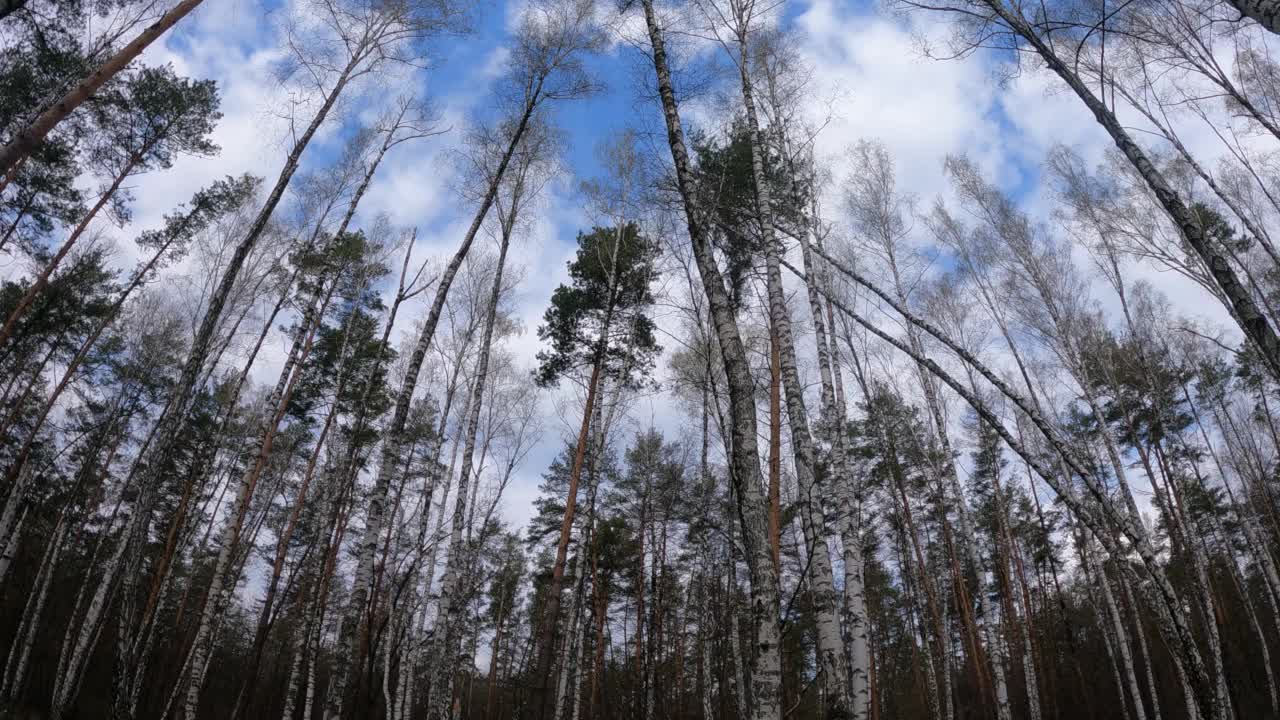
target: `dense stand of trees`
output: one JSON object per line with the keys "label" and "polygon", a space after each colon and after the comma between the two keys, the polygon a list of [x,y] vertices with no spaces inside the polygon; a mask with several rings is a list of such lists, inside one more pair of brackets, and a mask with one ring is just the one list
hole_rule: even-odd
{"label": "dense stand of trees", "polygon": [[[1042,159],[1037,192],[1010,192],[964,153],[938,159],[949,192],[925,203],[898,182],[894,159],[882,141],[852,138],[835,158],[815,154],[821,122],[793,29],[753,0],[530,1],[514,13],[489,102],[463,127],[446,128],[422,98],[381,99],[389,79],[450,70],[428,59],[446,37],[470,32],[475,9],[449,0],[307,0],[277,8],[281,85],[293,114],[275,178],[214,177],[152,227],[131,227],[136,178],[218,151],[219,87],[142,61],[142,51],[201,3],[0,1],[0,410],[0,716],[69,718],[539,718],[841,718],[1223,720],[1280,716],[1280,344],[1277,153],[1280,136],[1280,66],[1272,58],[1280,6],[1270,0],[1015,4],[1003,0],[901,1],[894,8],[947,27],[950,57],[994,50],[994,62],[1043,75],[1086,109],[1109,144],[1098,161],[1060,145]],[[450,255],[423,258],[416,231],[360,209],[388,157],[432,153],[430,137],[455,132],[456,194],[465,222]],[[560,118],[600,87],[599,55],[617,51],[638,70],[641,117],[599,145],[598,177],[568,178]],[[585,217],[563,285],[531,300],[516,253],[570,179]],[[536,448],[554,448],[532,508],[512,508],[510,492]],[[1210,312],[1187,316],[1150,282],[1152,268],[1178,276]],[[543,304],[536,357],[522,355],[521,303]],[[694,128],[681,115],[688,92],[707,90]],[[660,422],[638,410],[647,396],[665,409]]]}

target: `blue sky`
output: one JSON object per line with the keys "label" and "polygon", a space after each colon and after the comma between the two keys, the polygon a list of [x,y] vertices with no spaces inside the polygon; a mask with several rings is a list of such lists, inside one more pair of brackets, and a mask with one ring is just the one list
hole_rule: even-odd
{"label": "blue sky", "polygon": [[[801,54],[811,70],[810,115],[828,121],[815,146],[838,177],[843,150],[860,138],[880,139],[894,155],[901,189],[915,194],[923,207],[948,194],[941,161],[947,153],[966,152],[997,182],[1025,200],[1032,211],[1047,217],[1049,201],[1037,171],[1046,151],[1055,143],[1071,144],[1095,162],[1109,143],[1083,108],[1042,73],[1027,72],[1003,88],[994,80],[994,59],[980,54],[954,61],[934,61],[919,53],[920,39],[940,40],[946,31],[926,17],[909,23],[864,2],[813,1],[784,3],[781,17],[801,38]],[[171,62],[185,75],[216,78],[222,90],[224,118],[214,138],[224,147],[218,158],[181,159],[172,170],[138,179],[136,220],[123,236],[150,227],[197,188],[223,175],[251,172],[273,179],[284,159],[283,124],[271,110],[280,90],[269,71],[279,52],[278,5],[249,0],[207,0],[203,7],[145,55],[148,62]],[[399,149],[383,166],[357,220],[365,224],[385,212],[397,226],[419,228],[418,257],[451,253],[474,208],[457,201],[450,184],[449,157],[467,121],[493,112],[488,93],[508,38],[508,7],[497,1],[478,6],[474,33],[440,42],[436,68],[359,99],[356,111],[372,108],[395,92],[426,92],[441,108],[453,132]],[[650,133],[660,130],[661,117],[643,95],[652,81],[636,50],[621,42],[588,63],[603,87],[594,97],[560,104],[555,116],[567,139],[564,158],[567,173],[544,193],[534,224],[517,243],[513,259],[526,276],[513,299],[526,333],[512,341],[513,352],[531,367],[538,345],[534,329],[573,249],[575,234],[593,220],[575,188],[600,172],[595,150],[601,140],[629,125]],[[547,432],[507,493],[506,513],[515,523],[527,516],[539,477],[578,418],[556,406],[573,407],[568,389],[543,398]],[[633,428],[653,424],[674,435],[685,420],[669,396],[660,394],[641,400],[630,415]],[[1138,268],[1189,312],[1216,314],[1201,291],[1165,273]],[[349,127],[329,127],[304,157],[304,167],[318,167],[336,158]],[[722,119],[712,104],[695,102],[684,108],[685,121],[714,124]],[[255,376],[262,383],[276,371],[269,354]],[[838,199],[833,192],[826,207],[839,228]],[[403,316],[411,321],[422,308],[407,307]],[[403,343],[410,325],[398,327]],[[1189,144],[1208,142],[1193,135]]]}

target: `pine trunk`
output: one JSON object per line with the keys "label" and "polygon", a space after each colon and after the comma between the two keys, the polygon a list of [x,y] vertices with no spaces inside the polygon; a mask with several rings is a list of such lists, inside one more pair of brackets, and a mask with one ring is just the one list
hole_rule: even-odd
{"label": "pine trunk", "polygon": [[202,0],[182,0],[95,70],[25,128],[14,135],[10,143],[0,150],[0,173],[4,173],[4,181],[0,185],[0,190],[11,181],[18,168],[18,164],[38,148],[48,134],[86,100],[93,96],[102,86],[130,64],[154,41],[199,5]]}

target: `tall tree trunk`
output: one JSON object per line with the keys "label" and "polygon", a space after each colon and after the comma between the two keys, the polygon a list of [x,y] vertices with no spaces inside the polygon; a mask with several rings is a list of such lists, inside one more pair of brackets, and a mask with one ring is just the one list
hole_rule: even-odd
{"label": "tall tree trunk", "polygon": [[[837,384],[841,373],[834,344],[828,340],[828,322],[833,316],[828,305],[826,314],[817,288],[806,283],[820,371],[822,412],[819,433],[824,440],[836,481],[834,489],[840,514],[838,523],[843,553],[844,577],[843,613],[846,617],[849,646],[848,650],[849,712],[853,720],[865,720],[869,707],[869,664],[868,623],[863,572],[863,542],[861,536],[861,490],[850,466],[846,441],[846,410],[842,391],[837,395]],[[805,271],[817,282],[829,289],[824,275],[814,273],[807,229],[798,233]]]}
{"label": "tall tree trunk", "polygon": [[591,439],[591,427],[601,387],[605,380],[603,376],[609,341],[609,332],[613,320],[617,291],[618,263],[626,227],[620,222],[616,229],[609,270],[606,309],[599,336],[596,342],[583,412],[568,481],[564,511],[558,536],[556,553],[538,640],[538,665],[534,701],[539,717],[544,717],[548,700],[551,675],[551,664],[557,629],[567,554],[575,516],[578,490]]}
{"label": "tall tree trunk", "polygon": [[[294,145],[271,193],[231,257],[219,283],[211,297],[167,406],[154,431],[155,440],[146,454],[145,470],[141,453],[133,471],[138,474],[139,499],[128,521],[113,560],[107,564],[98,595],[111,592],[124,556],[139,542],[149,522],[150,506],[154,501],[164,458],[170,454],[197,389],[197,377],[205,363],[213,336],[232,288],[246,259],[265,229],[300,162],[302,153],[325,120],[347,82],[354,63],[346,67],[305,131]],[[84,621],[87,631],[99,624],[109,598],[96,596]],[[61,684],[64,690],[74,691],[79,684],[77,680]],[[59,711],[73,698],[69,695],[56,700]],[[84,650],[76,651],[76,662],[87,660]],[[74,669],[73,677],[78,678],[82,668]],[[80,641],[87,642],[90,636],[84,635]]]}
{"label": "tall tree trunk", "polygon": [[22,528],[30,509],[23,496],[23,489],[15,483],[11,490],[9,500],[6,504],[3,518],[0,518],[6,532],[0,534],[3,544],[0,548],[0,584],[4,583],[13,560],[17,555],[21,537]]}
{"label": "tall tree trunk", "polygon": [[349,650],[339,654],[340,660],[334,674],[341,695],[336,708],[332,703],[326,710],[325,720],[336,720],[341,714],[341,705],[351,678],[349,667],[352,658],[361,666],[365,660],[361,654],[361,628],[369,619],[364,615],[373,586],[375,550],[384,528],[386,505],[393,470],[401,453],[410,404],[427,351],[431,344],[450,288],[497,195],[500,183],[542,97],[542,83],[540,79],[523,109],[508,144],[460,246],[440,276],[436,294],[406,367],[404,378],[396,395],[392,415],[385,431],[380,463],[373,490],[368,500],[365,529],[358,546],[357,563],[351,593],[343,619],[340,640],[345,637]]}
{"label": "tall tree trunk", "polygon": [[[1218,720],[1220,709],[1213,710],[1215,693],[1210,684],[1199,649],[1181,612],[1181,603],[1145,534],[1132,526],[1132,520],[1127,515],[1114,512],[1104,491],[1099,487],[1051,425],[1047,423],[1037,410],[976,358],[931,324],[917,316],[857,273],[815,248],[815,252],[848,278],[872,291],[911,323],[938,339],[1014,404],[1037,428],[1074,475],[1084,479],[1089,492],[1098,500],[1106,520],[1096,514],[1093,508],[1083,504],[1070,486],[1066,485],[1013,437],[989,408],[939,365],[886,333],[832,297],[827,298],[839,309],[873,334],[924,365],[936,377],[950,387],[996,429],[1001,438],[1049,484],[1073,513],[1090,529],[1114,558],[1126,557],[1106,528],[1110,525],[1120,530],[1132,543],[1150,583],[1140,583],[1140,589],[1149,596],[1163,637],[1173,647],[1189,669],[1196,697],[1207,719]],[[803,278],[804,274],[788,264],[790,270]]]}
{"label": "tall tree trunk", "polygon": [[22,295],[0,329],[0,349],[6,345],[18,323],[40,293],[46,289],[53,274],[101,210],[111,199],[141,161],[143,153],[149,150],[145,148],[132,154],[121,169],[117,173],[108,188],[101,193],[97,201],[81,220]]}
{"label": "tall tree trunk", "polygon": [[11,705],[20,698],[31,653],[39,633],[37,632],[63,547],[67,527],[65,513],[58,521],[48,544],[35,579],[33,592],[25,604],[17,634],[11,643],[5,666],[3,682],[0,686],[0,707]]}
{"label": "tall tree trunk", "polygon": [[713,720],[715,716],[712,701],[713,697],[714,677],[711,661],[712,646],[712,611],[708,589],[712,577],[704,567],[701,571],[697,587],[699,600],[698,613],[698,628],[696,639],[699,663],[701,708],[703,720]]}
{"label": "tall tree trunk", "polygon": [[768,493],[769,510],[768,519],[768,530],[775,573],[781,574],[781,381],[781,364],[778,335],[772,330],[769,335],[770,360],[769,371],[769,400]]}
{"label": "tall tree trunk", "polygon": [[40,146],[46,136],[81,104],[92,96],[107,82],[136,59],[149,45],[199,5],[202,0],[182,0],[140,33],[130,42],[86,77],[51,107],[15,135],[9,144],[0,149],[0,173],[4,173],[4,180],[0,185],[0,190],[11,181],[17,169],[17,165]]}
{"label": "tall tree trunk", "polygon": [[738,29],[738,65],[747,124],[751,132],[751,162],[755,203],[765,246],[766,280],[771,331],[776,337],[800,497],[801,525],[810,559],[809,590],[815,609],[815,626],[827,717],[844,718],[850,714],[844,644],[837,613],[832,567],[826,539],[826,530],[820,506],[821,489],[815,485],[817,460],[796,363],[794,338],[782,286],[781,271],[778,258],[781,252],[774,224],[772,190],[764,169],[764,156],[768,144],[759,122],[750,67],[747,30],[744,22]]}
{"label": "tall tree trunk", "polygon": [[[245,703],[252,695],[271,617],[271,613],[288,545],[301,513],[320,453],[339,408],[338,400],[349,376],[341,370],[333,402],[311,456],[290,517],[279,538],[271,575],[255,632],[248,666],[245,673],[246,683],[233,710],[232,719],[240,718],[246,708]],[[369,165],[350,201],[347,209],[333,236],[340,237],[347,231],[357,209],[373,180],[377,169],[392,145],[394,130],[388,130],[383,143]],[[404,299],[404,283],[413,244],[411,240],[408,246],[401,272],[399,288],[388,317],[382,339],[385,346],[399,307]],[[345,358],[351,319],[356,316],[352,312],[339,356]],[[321,225],[317,224],[317,236]]]}
{"label": "tall tree trunk", "polygon": [[1132,645],[1117,604],[1111,584],[1104,567],[1091,559],[1092,553],[1084,547],[1081,554],[1084,562],[1090,563],[1094,586],[1099,590],[1102,596],[1105,620],[1110,626],[1110,636],[1114,638],[1123,681],[1122,688],[1127,689],[1134,707],[1134,719],[1139,720],[1146,720],[1146,712],[1132,656]]}
{"label": "tall tree trunk", "polygon": [[742,718],[748,717],[750,705],[748,698],[750,677],[745,670],[741,640],[737,597],[738,593],[737,578],[736,542],[734,529],[736,525],[734,513],[727,512],[729,527],[729,538],[726,544],[726,589],[724,602],[729,619],[729,635],[730,655],[727,672],[730,678],[731,688],[736,716]]}
{"label": "tall tree trunk", "polygon": [[[275,389],[267,401],[267,414],[257,436],[257,447],[249,454],[253,459],[242,476],[231,515],[219,543],[219,549],[209,587],[204,596],[196,633],[189,651],[190,672],[185,680],[186,698],[178,715],[180,719],[196,718],[203,678],[216,641],[213,631],[214,616],[225,611],[230,593],[238,582],[238,574],[230,578],[228,573],[257,484],[269,461],[275,438],[306,360],[309,356],[315,334],[321,324],[334,288],[330,286],[323,300],[317,296],[305,316],[299,334],[281,372]],[[185,682],[180,677],[179,688]]]}
{"label": "tall tree trunk", "polygon": [[[1229,308],[1246,336],[1252,341],[1273,378],[1280,380],[1280,339],[1268,320],[1258,308],[1250,292],[1239,281],[1228,260],[1206,235],[1197,219],[1112,112],[1058,56],[1055,50],[1032,28],[1018,11],[1012,10],[1001,0],[983,0],[994,13],[1033,48],[1050,69],[1064,81],[1086,106],[1144,180],[1182,236],[1201,259],[1229,302]],[[1218,700],[1205,697],[1200,700],[1206,715],[1211,720],[1226,718],[1229,713]],[[1253,8],[1263,17],[1274,17],[1274,3],[1269,0],[1256,0],[1269,6],[1264,12],[1250,0],[1235,0]],[[1194,680],[1201,686],[1196,664],[1192,663]],[[1200,687],[1198,693],[1210,692],[1207,687]]]}
{"label": "tall tree trunk", "polygon": [[581,562],[581,551],[572,561],[569,571],[570,579],[574,584],[573,602],[569,607],[567,629],[564,641],[561,646],[557,687],[552,716],[553,720],[569,720],[568,716],[572,711],[572,701],[579,689],[575,683],[580,645],[580,625],[583,588],[586,575],[579,566]]}
{"label": "tall tree trunk", "polygon": [[[1033,634],[1033,616],[1029,591],[1027,586],[1019,552],[1010,529],[1010,514],[999,471],[993,475],[993,496],[995,500],[996,528],[993,544],[997,567],[996,572],[1001,587],[1006,623],[1010,637],[1021,635],[1023,643],[1021,659],[1030,720],[1041,720],[1042,714],[1035,662]],[[1023,616],[1020,628],[1013,591],[1015,576],[1021,592]],[[970,386],[976,387],[975,379],[971,377]]]}
{"label": "tall tree trunk", "polygon": [[426,716],[427,720],[445,720],[453,715],[451,709],[454,694],[453,681],[460,668],[454,662],[463,660],[460,655],[461,635],[468,598],[461,588],[461,574],[470,558],[470,544],[463,536],[468,496],[475,458],[475,449],[485,389],[488,379],[490,357],[502,286],[503,272],[512,234],[509,227],[503,231],[475,372],[475,376],[466,428],[449,544],[449,556],[441,583],[440,597],[443,611],[437,623],[436,634],[443,634],[441,656],[435,658],[430,686],[431,690]]}
{"label": "tall tree trunk", "polygon": [[755,416],[754,389],[745,350],[718,265],[696,210],[690,174],[690,165],[663,37],[652,0],[642,0],[642,4],[673,165],[695,259],[711,311],[729,386],[732,446],[731,477],[735,488],[751,584],[751,606],[755,637],[755,653],[752,671],[752,716],[758,720],[777,720],[782,716],[778,573],[774,569],[768,538],[767,502],[762,491]]}
{"label": "tall tree trunk", "polygon": [[497,698],[496,687],[500,656],[507,612],[505,595],[499,604],[495,621],[494,639],[491,645],[490,656],[490,666],[488,672],[485,708],[483,720],[494,720],[495,709]]}

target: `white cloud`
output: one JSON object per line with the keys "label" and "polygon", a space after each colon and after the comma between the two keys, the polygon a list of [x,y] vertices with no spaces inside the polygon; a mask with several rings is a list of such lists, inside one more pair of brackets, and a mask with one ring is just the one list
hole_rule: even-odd
{"label": "white cloud", "polygon": [[[966,152],[1000,184],[1025,189],[1033,212],[1045,217],[1050,206],[1049,190],[1037,181],[1039,165],[1049,147],[1061,142],[1081,150],[1092,163],[1111,143],[1076,98],[1066,93],[1056,79],[1039,72],[1026,72],[1003,88],[995,81],[991,58],[980,54],[948,62],[922,57],[919,38],[942,38],[947,26],[923,15],[911,21],[858,11],[831,0],[813,0],[795,18],[803,61],[813,69],[810,117],[831,120],[817,140],[817,150],[839,176],[845,148],[862,137],[882,140],[895,157],[900,187],[927,201],[949,194],[941,163],[947,153]],[[270,70],[283,54],[279,31],[257,2],[210,3],[145,55],[149,63],[171,62],[181,75],[216,78],[222,93],[224,117],[213,137],[223,150],[214,158],[181,158],[171,171],[140,177],[135,190],[138,199],[133,227],[126,235],[152,226],[199,187],[225,175],[249,172],[274,180],[284,158],[287,123],[271,109],[280,106],[280,87]],[[452,133],[397,148],[385,163],[363,203],[358,220],[365,223],[384,213],[395,226],[420,228],[416,259],[452,254],[475,209],[456,199],[450,150],[457,148],[467,116],[482,105],[508,54],[500,43],[473,67],[443,66],[435,71],[468,78],[438,104]],[[526,331],[509,342],[521,364],[532,367],[539,344],[535,331],[553,288],[565,279],[565,262],[573,255],[573,229],[590,224],[570,181],[550,188],[533,224],[512,250],[512,265],[526,268],[516,304]],[[519,474],[503,505],[508,519],[518,523],[527,518],[541,471],[562,442],[549,394],[543,401],[550,429]],[[1225,314],[1201,290],[1183,279],[1143,266],[1134,272],[1164,290],[1180,310],[1222,320]],[[663,395],[642,401],[634,414],[642,426],[651,423],[674,431],[680,424],[679,409]],[[691,27],[687,18],[668,21],[676,31],[675,44],[684,55],[697,57],[717,49],[704,39],[679,34]],[[1187,143],[1209,158],[1221,154],[1221,146],[1206,128],[1190,123]],[[429,301],[430,292],[403,309],[394,337],[404,340]],[[634,11],[621,21],[616,37],[643,44],[643,30]],[[307,154],[308,163],[331,156],[338,128],[335,124]],[[363,96],[355,112],[366,120],[392,96],[389,92]],[[425,86],[422,74],[406,72],[381,89]],[[693,103],[685,117],[709,121],[712,110],[704,103]],[[521,6],[514,2],[505,5],[505,25],[513,28]],[[656,127],[657,108],[649,104],[639,122]],[[567,106],[562,113],[594,112],[590,104]],[[258,378],[270,377],[274,364],[268,363]],[[282,356],[276,341],[271,355]]]}

